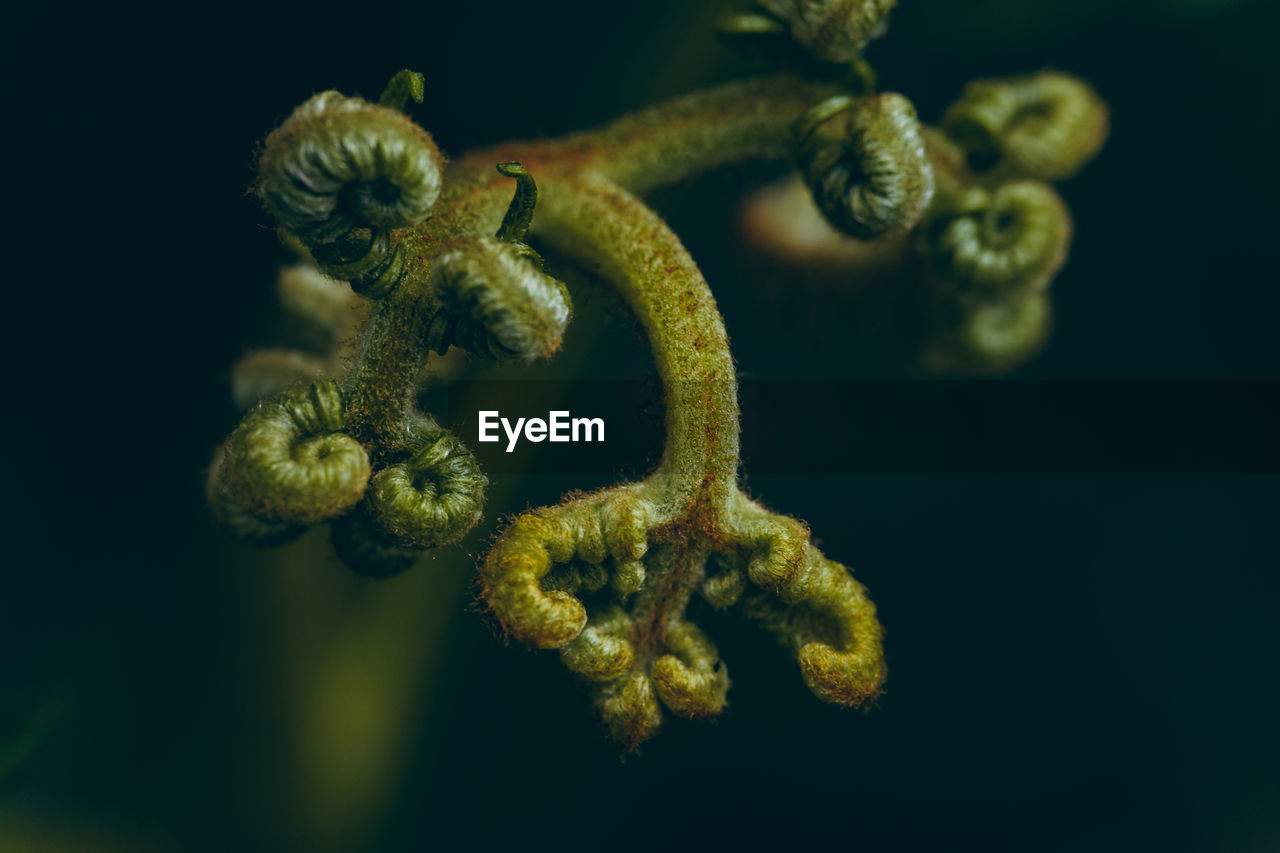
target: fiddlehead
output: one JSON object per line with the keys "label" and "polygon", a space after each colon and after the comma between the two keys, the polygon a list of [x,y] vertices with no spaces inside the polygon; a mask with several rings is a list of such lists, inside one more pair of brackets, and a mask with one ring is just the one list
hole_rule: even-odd
{"label": "fiddlehead", "polygon": [[[634,565],[648,552],[650,528],[657,509],[634,487],[621,487],[564,504],[533,511],[517,518],[498,540],[485,561],[481,574],[486,602],[510,635],[540,649],[561,648],[577,640],[588,622],[586,606],[575,596],[583,587],[581,565],[593,574],[603,574],[606,563],[612,570],[614,592],[623,597],[645,581],[645,569]],[[593,660],[599,655],[582,648],[570,653],[566,663]],[[589,593],[603,589],[605,581],[585,585]],[[552,570],[570,566],[572,573]],[[616,629],[605,633],[616,636]]]}
{"label": "fiddlehead", "polygon": [[662,702],[674,715],[690,719],[708,718],[718,715],[725,705],[729,682],[726,668],[721,664],[716,646],[694,623],[675,619],[665,628],[664,641],[667,652],[653,662],[651,673],[654,688]]}
{"label": "fiddlehead", "polygon": [[524,245],[530,229],[535,211],[538,193],[536,181],[520,162],[499,163],[496,168],[499,174],[515,179],[517,183],[516,191],[496,235],[499,240]]}
{"label": "fiddlehead", "polygon": [[387,230],[370,230],[361,228],[353,230],[330,245],[316,246],[311,252],[326,274],[335,279],[349,281],[354,291],[371,299],[380,299],[390,294],[399,284],[404,274],[405,264],[404,246],[398,243],[393,244]]}
{"label": "fiddlehead", "polygon": [[[403,246],[391,246],[389,231],[421,223],[435,204],[441,188],[443,158],[429,135],[396,109],[329,91],[313,96],[266,138],[259,163],[258,194],[281,227],[300,238],[333,277],[351,281],[356,289],[378,299],[397,287],[404,268]],[[398,76],[388,88],[387,102],[400,102],[402,90],[413,86]]]}
{"label": "fiddlehead", "polygon": [[759,6],[787,25],[794,40],[820,59],[832,62],[852,62],[871,39],[883,31],[887,24],[887,17],[898,0],[756,0]]}
{"label": "fiddlehead", "polygon": [[432,430],[425,433],[419,445],[405,462],[382,468],[372,480],[367,499],[368,508],[382,532],[405,545],[426,549],[455,542],[478,522],[482,510],[487,482],[471,452],[448,430]]}
{"label": "fiddlehead", "polygon": [[[480,356],[523,363],[556,352],[571,312],[567,293],[528,243],[535,206],[540,211],[536,238],[608,280],[632,309],[649,340],[667,398],[667,438],[661,463],[645,479],[521,514],[497,537],[480,571],[482,597],[508,636],[539,648],[558,650],[564,665],[590,683],[603,720],[617,740],[632,748],[656,732],[665,714],[704,719],[723,709],[730,680],[713,642],[693,621],[696,594],[716,609],[741,608],[794,649],[803,680],[821,700],[852,705],[875,701],[886,675],[880,625],[862,584],[813,546],[804,523],[768,511],[739,492],[736,382],[723,324],[702,275],[669,229],[633,195],[702,171],[751,158],[795,158],[816,204],[831,224],[862,241],[890,235],[888,258],[920,257],[948,346],[973,362],[1004,363],[1041,340],[1050,312],[1042,291],[1065,257],[1070,221],[1053,191],[1021,177],[1063,177],[1093,155],[1105,132],[1105,111],[1091,91],[1051,75],[969,89],[938,130],[922,128],[909,101],[899,94],[872,94],[874,74],[858,54],[883,28],[894,0],[758,0],[762,14],[737,19],[737,30],[785,31],[814,56],[797,63],[817,79],[783,75],[718,87],[559,141],[505,144],[450,165],[450,185],[442,190],[443,160],[427,134],[396,110],[422,98],[422,76],[401,71],[375,105],[329,92],[304,103],[264,144],[258,190],[287,244],[377,304],[355,323],[349,363],[324,365],[330,377],[284,391],[253,409],[214,462],[209,499],[227,522],[261,541],[294,534],[302,524],[331,519],[338,554],[362,572],[384,576],[405,567],[423,550],[459,540],[479,519],[486,480],[461,442],[412,406],[413,390],[429,351],[458,346]],[[265,373],[310,375],[316,364],[260,357]],[[491,167],[517,185],[509,204]]]}
{"label": "fiddlehead", "polygon": [[947,110],[941,125],[944,132],[967,152],[970,162],[979,171],[991,170],[1003,178],[1024,177],[1056,182],[1070,177],[1098,154],[1108,134],[1108,108],[1091,86],[1076,77],[1056,71],[1043,71],[1026,76],[972,82],[966,86],[960,99]]}
{"label": "fiddlehead", "polygon": [[432,267],[431,283],[442,307],[427,330],[427,345],[441,354],[452,344],[494,360],[526,363],[553,355],[558,349],[572,313],[566,285],[544,273],[541,258],[525,241],[532,223],[538,194],[532,175],[517,161],[497,165],[499,174],[517,179],[516,191],[495,237],[466,237],[453,242]]}
{"label": "fiddlehead", "polygon": [[242,501],[233,492],[227,473],[227,449],[225,445],[216,451],[205,481],[205,494],[214,519],[236,538],[261,547],[268,547],[286,544],[302,535],[307,529],[305,525],[268,520],[258,516]]}
{"label": "fiddlehead", "polygon": [[727,608],[743,599],[748,582],[777,596],[782,614],[800,607],[840,626],[833,634],[812,632],[799,653],[802,674],[821,698],[855,704],[877,696],[884,671],[874,610],[844,568],[827,560],[809,544],[807,529],[797,521],[769,514],[737,490],[737,408],[734,378],[723,327],[702,277],[674,236],[641,203],[605,181],[563,187],[547,216],[544,237],[606,271],[647,330],[668,395],[667,440],[661,465],[644,480],[522,514],[498,537],[480,570],[483,599],[508,635],[536,648],[559,649],[563,664],[592,684],[596,707],[613,738],[631,750],[659,731],[665,712],[687,719],[714,718],[725,706],[730,677],[713,642],[691,619],[688,608],[696,592]]}
{"label": "fiddlehead", "polygon": [[924,357],[927,366],[982,372],[1006,370],[1036,353],[1047,339],[1052,325],[1052,308],[1045,292],[1066,259],[1072,232],[1071,218],[1064,203],[1051,186],[1033,181],[1017,181],[989,189],[974,185],[939,198],[919,234],[918,248],[933,289],[935,332]]}
{"label": "fiddlehead", "polygon": [[931,274],[951,292],[972,300],[987,301],[1025,295],[1046,288],[1067,257],[1072,228],[1069,214],[1059,195],[1048,185],[1031,181],[1020,181],[993,188],[971,187],[941,198],[930,211],[928,220],[920,232],[920,241]]}
{"label": "fiddlehead", "polygon": [[635,652],[629,640],[632,628],[632,619],[621,606],[608,605],[591,615],[580,634],[560,649],[561,660],[569,670],[589,681],[606,682],[614,680],[629,670],[634,662]]}
{"label": "fiddlehead", "polygon": [[924,356],[926,365],[942,370],[958,370],[980,373],[999,372],[1014,367],[1039,351],[1047,339],[1053,325],[1052,302],[1045,293],[1034,293],[988,304],[968,305],[944,302],[937,307],[937,332]]}
{"label": "fiddlehead", "polygon": [[520,246],[494,237],[462,237],[440,256],[432,270],[431,280],[442,309],[428,329],[427,346],[442,353],[451,343],[494,360],[524,362],[552,356],[559,348],[571,311],[566,287],[541,271],[539,263],[528,256]]}
{"label": "fiddlehead", "polygon": [[412,71],[408,69],[402,69],[389,80],[378,100],[378,105],[404,112],[410,101],[419,104],[423,102],[425,95],[425,78],[421,73]]}
{"label": "fiddlehead", "polygon": [[381,468],[372,478],[365,499],[357,511],[334,526],[333,536],[336,549],[345,562],[362,574],[383,578],[408,568],[422,551],[455,543],[478,523],[482,515],[487,481],[473,455],[451,432],[424,424],[419,427],[415,443],[406,460]]}
{"label": "fiddlehead", "polygon": [[[466,446],[411,404],[430,349],[443,353],[454,344],[486,358],[527,362],[557,350],[571,311],[565,286],[543,272],[540,258],[525,242],[538,195],[532,177],[519,163],[501,163],[499,173],[517,180],[517,190],[496,238],[444,221],[428,247],[416,242],[412,265],[404,242],[432,209],[440,194],[443,161],[427,134],[394,109],[422,96],[422,77],[405,70],[392,79],[378,106],[329,92],[310,99],[267,139],[260,162],[258,191],[277,218],[283,240],[329,277],[301,268],[281,275],[281,301],[324,339],[321,356],[278,350],[254,353],[237,367],[237,394],[245,400],[285,387],[248,414],[214,462],[208,492],[218,517],[240,536],[266,545],[297,534],[307,524],[333,520],[333,540],[340,555],[360,572],[383,577],[408,567],[422,551],[456,542],[481,518],[486,480]],[[473,207],[463,219],[475,226],[499,211],[500,188],[493,185],[452,204]],[[375,309],[352,293],[380,300]],[[321,374],[307,387],[286,386]]]}
{"label": "fiddlehead", "polygon": [[905,97],[891,93],[861,98],[834,96],[806,113],[796,124],[797,161],[817,205],[832,225],[845,233],[861,239],[871,239],[890,231],[907,229],[915,225],[929,205],[934,190],[932,170],[914,108]]}
{"label": "fiddlehead", "polygon": [[330,243],[357,228],[387,230],[415,225],[427,216],[440,193],[443,159],[430,136],[399,111],[328,90],[312,97],[266,138],[259,163],[258,194],[279,223],[311,245]]}
{"label": "fiddlehead", "polygon": [[882,646],[882,630],[864,587],[843,566],[825,557],[809,540],[809,530],[799,521],[772,513],[739,493],[733,506],[730,530],[747,563],[747,574],[754,586],[773,596],[752,592],[745,600],[746,615],[762,623],[795,651],[806,684],[819,699],[840,704],[859,705],[876,699],[887,675]]}
{"label": "fiddlehead", "polygon": [[225,475],[228,493],[242,506],[263,520],[288,524],[312,524],[342,515],[361,499],[370,476],[370,458],[361,444],[342,432],[344,415],[342,394],[333,380],[319,380],[310,386],[289,391],[257,406],[230,437],[226,448]]}
{"label": "fiddlehead", "polygon": [[[859,207],[842,202],[839,182],[825,183],[837,170],[813,168],[819,164],[802,144],[799,161],[815,201],[835,230],[796,210],[797,194],[792,184],[772,188],[752,203],[744,220],[756,248],[828,285],[846,277],[876,280],[881,290],[864,294],[870,308],[898,318],[887,327],[910,332],[880,346],[888,356],[906,360],[909,370],[948,373],[988,373],[1009,370],[1036,354],[1047,339],[1052,323],[1052,306],[1045,292],[1066,261],[1072,233],[1071,215],[1053,187],[1032,178],[1064,178],[1074,174],[1099,151],[1107,131],[1107,109],[1089,85],[1058,71],[972,84],[947,112],[940,128],[923,128],[920,136],[936,189],[908,239],[885,240],[875,246],[843,240],[841,231],[866,239],[877,235],[861,224],[876,217],[846,215]],[[838,95],[813,110],[797,125],[799,133],[839,115],[860,99]],[[863,199],[848,197],[864,210],[876,210]],[[908,336],[917,342],[903,346]]]}

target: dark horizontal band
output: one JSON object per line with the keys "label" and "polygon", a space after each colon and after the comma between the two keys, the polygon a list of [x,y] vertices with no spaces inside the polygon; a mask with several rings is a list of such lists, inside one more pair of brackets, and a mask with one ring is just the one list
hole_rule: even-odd
{"label": "dark horizontal band", "polygon": [[[927,381],[913,382],[751,381],[740,382],[743,469],[745,474],[1008,475],[1280,475],[1280,381]],[[447,419],[490,473],[618,473],[638,477],[658,463],[665,433],[662,388],[656,381],[586,382],[481,381],[452,383],[432,405],[447,409]],[[522,436],[510,453],[506,437],[495,443],[478,442],[478,412],[495,410],[514,424],[521,418],[547,418],[550,411],[564,411],[574,418],[603,418],[605,442],[531,442]]]}

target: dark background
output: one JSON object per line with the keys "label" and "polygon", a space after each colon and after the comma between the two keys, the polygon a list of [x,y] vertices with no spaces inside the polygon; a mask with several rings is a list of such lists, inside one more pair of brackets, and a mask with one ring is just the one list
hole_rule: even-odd
{"label": "dark background", "polygon": [[[516,136],[556,135],[734,73],[736,61],[706,27],[725,3],[573,3],[403,4],[28,6],[5,26],[8,189],[6,546],[0,598],[0,698],[12,709],[51,695],[59,725],[0,803],[0,849],[305,849],[325,842],[353,849],[714,844],[728,848],[1266,851],[1280,848],[1277,483],[1274,476],[966,475],[750,476],[747,483],[775,509],[807,520],[827,553],[851,565],[873,593],[886,627],[890,682],[877,710],[849,714],[812,699],[788,654],[734,618],[701,614],[735,679],[727,712],[714,726],[676,723],[625,763],[602,737],[583,693],[552,656],[503,647],[470,603],[466,553],[417,568],[449,579],[423,616],[435,625],[429,673],[414,690],[389,789],[359,840],[325,838],[287,805],[308,757],[287,746],[311,700],[288,699],[288,588],[327,590],[328,609],[296,656],[312,665],[339,633],[344,604],[369,593],[324,555],[322,537],[261,557],[227,543],[208,523],[200,492],[203,465],[238,417],[226,394],[227,368],[248,345],[270,340],[273,270],[284,258],[248,189],[255,142],[311,92],[330,87],[375,97],[388,75],[407,65],[427,74],[427,100],[414,114],[448,152]],[[888,36],[869,50],[885,87],[906,93],[933,120],[969,78],[1056,66],[1090,79],[1113,107],[1113,137],[1100,159],[1062,190],[1078,224],[1071,261],[1054,286],[1059,325],[1048,351],[1011,380],[1277,380],[1274,139],[1277,9],[1270,3],[903,1]],[[877,365],[841,359],[838,316],[767,298],[767,284],[738,281],[730,242],[734,195],[768,170],[714,176],[655,200],[708,273],[745,376],[763,379],[876,377]],[[569,339],[563,359],[593,379],[644,371],[644,355],[625,319],[613,318],[590,358]],[[490,517],[610,479],[516,478]],[[820,395],[785,418],[844,418],[860,401]],[[769,417],[750,418],[745,433],[770,431]],[[483,550],[482,531],[463,550]]]}

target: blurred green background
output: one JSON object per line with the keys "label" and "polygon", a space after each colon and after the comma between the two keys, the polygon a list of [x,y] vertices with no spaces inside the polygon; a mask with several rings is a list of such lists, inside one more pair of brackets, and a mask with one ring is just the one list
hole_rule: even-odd
{"label": "blurred green background", "polygon": [[[728,711],[714,726],[676,723],[625,763],[600,733],[584,693],[553,656],[502,646],[472,601],[471,570],[491,527],[389,584],[360,581],[334,562],[322,532],[276,552],[248,552],[212,530],[201,502],[202,466],[237,418],[225,388],[229,365],[272,333],[274,270],[284,258],[248,189],[255,142],[311,92],[331,87],[372,96],[399,67],[424,71],[428,100],[414,115],[449,152],[514,136],[556,135],[744,70],[743,62],[710,33],[726,2],[364,4],[23,7],[4,33],[10,100],[11,205],[17,213],[8,304],[12,446],[0,619],[4,666],[0,700],[0,850],[372,850],[711,845],[740,849],[1265,851],[1280,849],[1277,521],[1280,489],[1274,477],[749,477],[752,492],[811,525],[827,553],[851,565],[873,593],[886,628],[891,681],[879,708],[864,715],[821,705],[803,687],[792,659],[763,635],[732,618],[702,616],[734,678]],[[905,0],[869,56],[885,87],[906,93],[933,120],[971,78],[1058,66],[1091,80],[1112,105],[1114,129],[1102,158],[1062,190],[1078,224],[1072,260],[1054,285],[1059,325],[1048,350],[1016,379],[1280,379],[1276,342],[1274,108],[1278,11],[1274,3],[1177,0]],[[743,375],[764,379],[879,376],[876,364],[842,357],[837,293],[829,319],[740,278],[731,238],[736,197],[773,168],[713,176],[655,199],[700,262],[721,305]],[[645,355],[626,321],[588,304],[548,376],[605,378],[645,371]],[[609,479],[505,476],[496,482],[490,519]],[[857,400],[814,400],[811,413],[837,418]]]}

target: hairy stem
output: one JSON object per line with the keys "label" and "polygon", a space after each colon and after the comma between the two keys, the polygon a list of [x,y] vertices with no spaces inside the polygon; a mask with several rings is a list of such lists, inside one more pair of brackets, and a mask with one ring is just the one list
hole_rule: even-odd
{"label": "hairy stem", "polygon": [[[783,158],[793,153],[792,123],[812,105],[836,91],[833,86],[782,75],[724,85],[633,113],[601,128],[550,142],[507,145],[470,155],[449,170],[437,209],[451,211],[449,218],[434,217],[395,235],[406,244],[407,268],[398,290],[379,304],[369,322],[360,352],[343,386],[350,410],[351,430],[384,449],[394,448],[407,414],[406,391],[428,354],[419,331],[439,306],[427,282],[431,263],[449,239],[468,234],[489,234],[499,227],[513,190],[510,178],[493,173],[494,163],[519,161],[543,184],[545,197],[539,204],[535,231],[551,238],[560,231],[569,254],[575,254],[582,243],[605,250],[620,240],[639,245],[651,236],[660,246],[654,258],[588,257],[589,261],[637,282],[663,277],[668,266],[679,280],[697,281],[694,286],[672,285],[670,292],[635,300],[624,291],[659,352],[668,349],[660,334],[677,343],[698,329],[699,321],[690,317],[659,332],[655,306],[671,295],[674,307],[705,296],[722,340],[722,328],[706,285],[688,254],[657,216],[624,191],[640,193],[722,165],[745,160]],[[582,225],[581,233],[545,223],[567,204],[581,211],[566,218]],[[686,375],[677,368],[663,375],[669,384]],[[579,181],[570,175],[598,174],[604,181]],[[567,194],[556,191],[567,181],[579,187]],[[615,218],[626,224],[607,225]],[[670,465],[685,467],[674,458]]]}
{"label": "hairy stem", "polygon": [[439,206],[454,211],[451,217],[435,217],[393,236],[404,243],[407,257],[405,273],[396,291],[376,304],[365,328],[354,363],[343,384],[351,433],[384,452],[395,450],[402,439],[415,379],[430,355],[425,333],[427,324],[441,306],[428,278],[434,261],[450,241],[460,236],[492,233],[497,228],[510,201],[513,187],[511,179],[495,173],[491,161],[483,171],[470,166],[448,173]]}
{"label": "hairy stem", "polygon": [[599,178],[552,184],[544,193],[534,231],[605,276],[621,294],[647,333],[667,400],[665,448],[660,466],[648,482],[665,518],[672,520],[687,512],[696,501],[709,508],[723,506],[736,482],[739,445],[738,405],[735,374],[724,326],[707,283],[686,249],[660,217],[627,191],[605,180]]}
{"label": "hairy stem", "polygon": [[808,109],[839,90],[833,85],[804,80],[787,74],[736,82],[695,93],[630,114],[600,128],[565,138],[555,146],[566,154],[576,154],[587,161],[581,165],[599,173],[636,194],[673,183],[690,176],[736,162],[753,159],[783,159],[793,154],[792,123]]}

